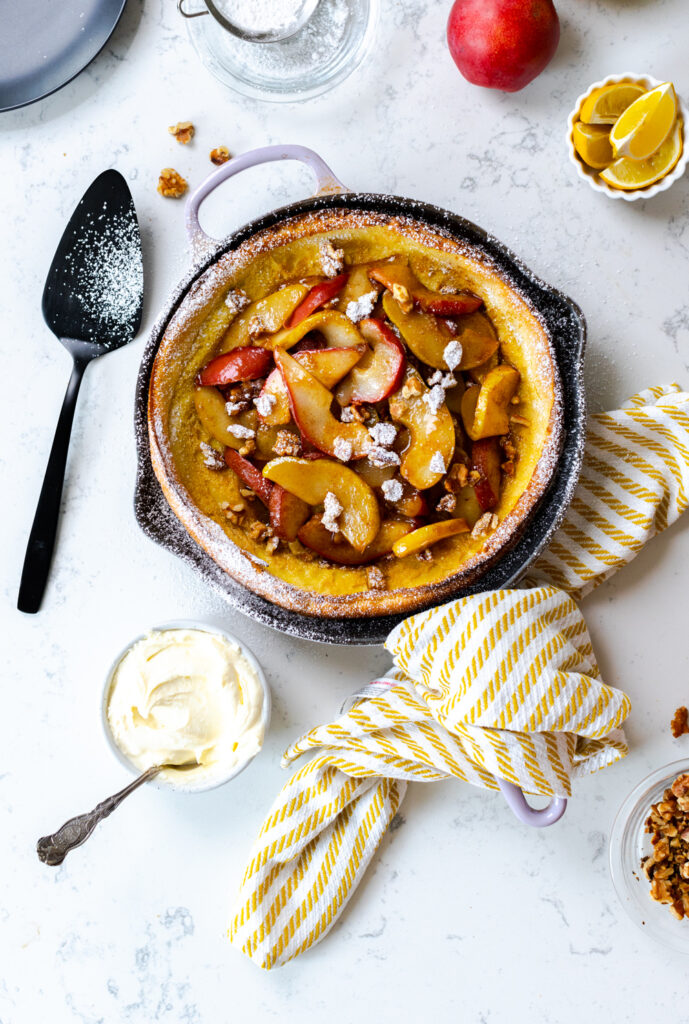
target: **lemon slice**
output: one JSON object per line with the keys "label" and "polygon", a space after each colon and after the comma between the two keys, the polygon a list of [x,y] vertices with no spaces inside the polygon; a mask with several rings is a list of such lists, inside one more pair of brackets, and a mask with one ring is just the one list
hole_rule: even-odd
{"label": "lemon slice", "polygon": [[682,121],[678,118],[670,135],[655,153],[646,160],[637,160],[627,157],[620,158],[600,172],[600,178],[611,187],[625,190],[642,189],[665,177],[675,166],[683,152],[683,134]]}
{"label": "lemon slice", "polygon": [[576,151],[583,161],[590,167],[594,169],[601,169],[606,167],[614,161],[613,151],[609,139],[609,127],[604,125],[593,125],[576,122],[573,128],[572,139]]}
{"label": "lemon slice", "polygon": [[664,83],[637,99],[624,111],[611,130],[610,139],[615,157],[630,157],[637,160],[644,160],[651,156],[662,144],[670,133],[677,114],[677,99],[672,83]]}
{"label": "lemon slice", "polygon": [[642,86],[627,82],[606,85],[594,91],[584,102],[579,115],[581,121],[590,124],[614,124],[623,112],[636,100],[646,92]]}

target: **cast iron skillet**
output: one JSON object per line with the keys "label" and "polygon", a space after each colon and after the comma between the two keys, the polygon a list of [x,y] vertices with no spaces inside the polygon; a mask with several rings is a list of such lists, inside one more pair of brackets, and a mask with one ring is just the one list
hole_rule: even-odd
{"label": "cast iron skillet", "polygon": [[[349,192],[315,152],[300,146],[272,146],[245,153],[214,171],[189,199],[187,206],[187,230],[198,262],[180,284],[153,329],[147,343],[137,381],[135,418],[138,461],[134,514],[146,534],[196,568],[206,580],[240,611],[285,633],[320,642],[368,645],[382,643],[390,631],[409,613],[371,618],[315,618],[275,605],[232,580],[192,538],[168,506],[151,466],[147,419],[149,378],[160,341],[169,323],[194,282],[221,257],[258,232],[293,216],[334,207],[410,216],[486,252],[493,262],[523,293],[540,316],[552,339],[562,387],[564,444],[551,486],[530,518],[520,539],[473,584],[457,590],[455,598],[479,591],[505,587],[515,582],[540,553],[563,519],[578,479],[585,437],[585,401],[582,368],[585,343],[585,321],[579,308],[559,291],[548,286],[525,267],[511,251],[474,224],[446,210],[418,201],[393,196]],[[312,170],[318,187],[314,197],[276,210],[240,228],[220,243],[205,234],[198,223],[198,211],[203,201],[221,182],[243,170],[258,164],[281,160],[301,160]]]}

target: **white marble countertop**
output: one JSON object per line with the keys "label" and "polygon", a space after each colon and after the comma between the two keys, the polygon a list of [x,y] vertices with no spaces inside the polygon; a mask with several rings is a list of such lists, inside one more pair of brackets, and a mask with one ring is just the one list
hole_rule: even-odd
{"label": "white marble countertop", "polygon": [[[689,753],[689,737],[673,742],[668,727],[675,706],[689,701],[686,568],[689,557],[689,518],[652,543],[636,562],[586,601],[585,609],[605,679],[629,692],[635,705],[628,729],[632,752],[622,764],[579,783],[563,822],[548,831],[528,830],[517,823],[499,797],[454,782],[412,788],[403,807],[404,824],[387,838],[340,924],[320,946],[287,968],[264,974],[228,945],[229,904],[253,837],[282,782],[278,756],[294,736],[331,715],[347,694],[388,665],[382,649],[346,649],[295,642],[231,611],[182,564],[143,536],[133,519],[133,389],[146,331],[187,264],[182,204],[163,200],[154,192],[158,170],[172,164],[197,184],[209,169],[208,149],[224,142],[234,153],[271,142],[298,142],[317,149],[351,188],[416,196],[452,209],[488,228],[581,305],[589,324],[587,375],[591,407],[612,406],[648,383],[689,380],[689,179],[647,203],[612,202],[585,187],[566,160],[563,128],[573,100],[591,81],[628,68],[671,80],[689,97],[686,55],[689,13],[685,0],[559,0],[564,36],[548,71],[523,93],[505,95],[474,89],[459,76],[443,43],[448,2],[384,0],[378,45],[363,67],[331,94],[303,105],[270,105],[245,100],[216,83],[198,62],[171,0],[132,0],[105,53],[71,85],[41,103],[0,117],[4,370],[0,463],[3,503],[2,586],[3,695],[0,722],[0,1022],[219,1022],[234,1019],[291,1022],[433,1020],[518,1024],[688,1019],[685,958],[652,944],[625,916],[611,887],[606,840],[622,797],[652,768]],[[33,853],[36,838],[120,786],[123,775],[100,733],[99,706],[104,671],[117,649],[145,627],[181,616],[226,624],[262,658],[274,695],[274,718],[265,751],[236,784],[196,797],[149,789],[133,798],[59,869],[44,868]],[[14,610],[23,553],[69,369],[69,359],[47,330],[39,314],[43,280],[68,215],[92,178],[112,164],[130,179],[143,229],[148,274],[145,329],[132,346],[91,366],[83,388],[72,443],[57,554],[44,610],[33,618]],[[210,202],[204,223],[217,234],[308,191],[308,175],[292,165],[260,169]],[[189,148],[177,147],[166,125],[190,118],[198,135]]]}

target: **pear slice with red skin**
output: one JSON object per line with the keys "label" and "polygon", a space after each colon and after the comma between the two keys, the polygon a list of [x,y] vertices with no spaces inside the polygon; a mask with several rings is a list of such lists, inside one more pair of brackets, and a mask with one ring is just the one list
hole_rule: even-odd
{"label": "pear slice with red skin", "polygon": [[346,466],[324,458],[313,460],[289,457],[274,459],[264,467],[263,473],[267,479],[283,487],[311,506],[318,506],[323,504],[328,493],[333,493],[342,508],[338,521],[339,530],[357,551],[362,552],[373,542],[380,528],[380,516],[378,502],[372,489],[351,469]]}
{"label": "pear slice with red skin", "polygon": [[463,519],[450,519],[429,524],[421,527],[395,541],[392,548],[393,553],[400,558],[413,554],[425,549],[441,540],[464,533],[469,532],[469,524]]}
{"label": "pear slice with red skin", "polygon": [[263,377],[268,373],[273,361],[272,353],[268,350],[260,347],[244,347],[234,349],[230,352],[221,354],[212,359],[199,373],[197,381],[201,386],[212,386],[223,387],[237,382],[255,380]]}
{"label": "pear slice with red skin", "polygon": [[268,507],[269,509],[271,526],[278,537],[287,541],[294,541],[297,537],[299,531],[311,514],[310,506],[300,498],[277,484],[273,484]]}
{"label": "pear slice with red skin", "polygon": [[331,408],[333,395],[314,375],[310,373],[294,358],[284,351],[275,350],[275,360],[289,393],[292,415],[303,437],[320,451],[337,458],[335,448],[338,438],[351,444],[351,459],[364,457],[373,446],[372,439],[363,424],[357,422],[341,423],[332,415]]}
{"label": "pear slice with red skin", "polygon": [[363,403],[377,403],[384,400],[399,387],[406,367],[406,355],[404,347],[389,327],[381,320],[366,317],[359,324],[359,330],[363,338],[371,347],[338,388],[335,395],[341,406]]}
{"label": "pear slice with red skin", "polygon": [[288,329],[296,326],[302,321],[333,299],[342,291],[349,277],[349,273],[344,273],[316,285],[311,289],[293,313],[285,325]]}
{"label": "pear slice with red skin", "polygon": [[415,522],[407,520],[391,520],[383,521],[375,538],[361,553],[344,540],[336,541],[333,536],[322,524],[320,516],[314,516],[300,528],[298,538],[304,546],[337,564],[355,566],[368,564],[390,553],[395,542],[414,530]]}
{"label": "pear slice with red skin", "polygon": [[462,357],[459,366],[454,368],[463,371],[485,363],[498,348],[498,341],[489,319],[482,313],[469,314],[464,318],[468,323],[452,329],[444,319],[419,311],[405,312],[390,293],[386,292],[383,297],[383,309],[390,320],[397,327],[410,350],[422,362],[435,368],[447,371],[449,367],[445,359],[445,351],[449,343],[456,340],[462,347]]}
{"label": "pear slice with red skin", "polygon": [[475,312],[482,304],[482,300],[468,291],[452,294],[447,294],[434,292],[424,286],[418,280],[409,266],[400,260],[395,260],[374,265],[369,271],[369,278],[382,284],[390,293],[395,285],[405,288],[416,306],[424,312],[440,316],[453,316]]}
{"label": "pear slice with red skin", "polygon": [[[364,355],[368,350],[364,343],[356,347],[346,348],[331,348],[304,350],[294,354],[294,358],[312,374],[329,390],[339,383]],[[275,368],[269,376],[261,392],[261,396],[270,395],[274,400],[270,412],[258,416],[265,424],[275,426],[287,424],[292,419],[288,392],[279,369]]]}
{"label": "pear slice with red skin", "polygon": [[[261,335],[270,335],[282,328],[308,292],[308,287],[301,283],[293,283],[280,288],[263,298],[252,303],[232,321],[221,343],[220,352],[227,352],[233,349],[250,345],[253,337],[253,322],[261,324]],[[262,336],[262,344],[266,346],[266,341]]]}
{"label": "pear slice with red skin", "polygon": [[471,450],[471,457],[472,469],[480,473],[480,479],[474,486],[476,497],[482,512],[490,511],[498,505],[501,477],[501,450],[499,441],[497,437],[489,437],[473,442]]}
{"label": "pear slice with red skin", "polygon": [[361,335],[351,320],[341,313],[335,310],[328,309],[319,311],[306,318],[294,327],[282,329],[267,339],[261,339],[261,343],[274,349],[290,349],[300,341],[307,334],[312,331],[318,331],[326,338],[327,346],[334,348],[356,347],[362,343]]}
{"label": "pear slice with red skin", "polygon": [[252,490],[267,508],[269,508],[273,485],[266,479],[258,468],[232,448],[226,447],[224,457],[226,463],[246,486]]}
{"label": "pear slice with red skin", "polygon": [[446,468],[450,466],[455,446],[455,429],[452,417],[444,402],[435,413],[424,397],[430,392],[416,370],[408,365],[404,385],[388,399],[391,418],[409,429],[410,438],[408,446],[401,456],[400,474],[417,490],[424,490],[434,486],[442,479],[445,474],[430,467],[434,455],[439,454]]}

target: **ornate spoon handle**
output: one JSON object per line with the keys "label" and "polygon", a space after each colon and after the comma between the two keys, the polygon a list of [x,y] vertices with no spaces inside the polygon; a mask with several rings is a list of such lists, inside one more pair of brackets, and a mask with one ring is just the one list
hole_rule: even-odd
{"label": "ornate spoon handle", "polygon": [[128,795],[159,773],[165,765],[151,767],[125,788],[101,802],[91,811],[68,820],[54,834],[38,839],[37,850],[39,859],[46,864],[56,866],[62,863],[67,853],[85,842],[99,823],[113,812]]}

